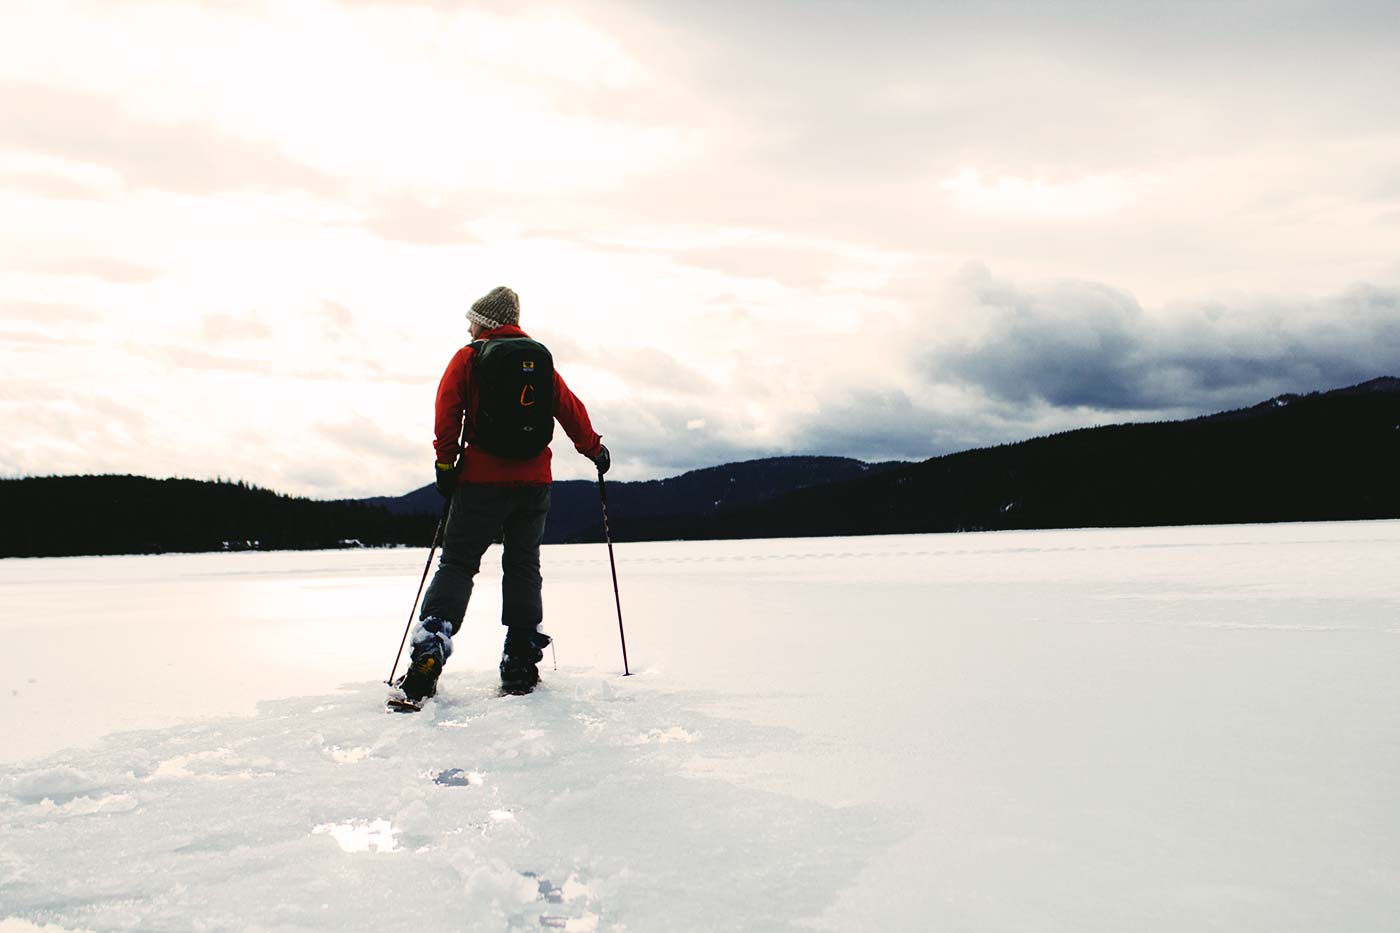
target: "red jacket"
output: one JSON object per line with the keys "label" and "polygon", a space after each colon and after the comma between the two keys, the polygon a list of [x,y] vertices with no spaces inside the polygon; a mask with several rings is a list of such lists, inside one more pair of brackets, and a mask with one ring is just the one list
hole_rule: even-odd
{"label": "red jacket", "polygon": [[[471,445],[474,430],[473,425],[478,403],[477,387],[472,377],[474,350],[469,344],[457,351],[447,366],[437,390],[434,444],[438,463],[454,463],[460,451],[459,432],[465,438],[467,445],[459,472],[460,481],[483,485],[547,485],[552,481],[551,452],[548,448],[530,460],[514,460],[495,456]],[[578,452],[591,457],[597,454],[601,446],[601,438],[593,429],[585,407],[570,390],[556,369],[554,376],[554,416],[562,426]],[[488,340],[498,337],[528,337],[518,326],[505,325],[485,332],[477,339]]]}

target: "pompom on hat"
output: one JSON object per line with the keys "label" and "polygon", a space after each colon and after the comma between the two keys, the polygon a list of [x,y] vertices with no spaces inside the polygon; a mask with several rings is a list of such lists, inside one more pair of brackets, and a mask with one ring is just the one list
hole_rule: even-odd
{"label": "pompom on hat", "polygon": [[475,302],[466,313],[466,317],[472,322],[489,329],[507,325],[518,325],[520,309],[518,295],[510,288],[502,286],[493,289]]}

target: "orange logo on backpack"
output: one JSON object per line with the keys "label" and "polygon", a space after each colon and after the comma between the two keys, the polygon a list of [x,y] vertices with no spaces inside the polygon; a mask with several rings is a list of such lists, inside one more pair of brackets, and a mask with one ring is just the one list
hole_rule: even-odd
{"label": "orange logo on backpack", "polygon": [[522,389],[520,400],[521,407],[528,407],[532,406],[536,403],[534,386],[531,384],[526,384]]}

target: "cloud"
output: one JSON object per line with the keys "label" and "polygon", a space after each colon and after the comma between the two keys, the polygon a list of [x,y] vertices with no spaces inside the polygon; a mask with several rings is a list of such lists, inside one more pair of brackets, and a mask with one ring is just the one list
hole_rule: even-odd
{"label": "cloud", "polygon": [[6,426],[6,436],[0,444],[0,474],[11,476],[74,474],[108,471],[124,458],[131,463],[131,452],[163,447],[150,417],[135,404],[125,404],[100,393],[18,385],[0,393],[0,418]]}
{"label": "cloud", "polygon": [[[614,455],[620,478],[630,479],[672,475],[700,467],[773,455],[782,451],[775,445],[757,438],[753,426],[728,406],[723,398],[707,395],[683,401],[658,398],[628,399],[590,407],[591,419]],[[566,456],[572,451],[562,431],[555,434],[556,472],[565,477],[579,472]],[[689,427],[697,421],[704,421],[702,428]]]}
{"label": "cloud", "polygon": [[611,342],[588,344],[562,332],[545,334],[541,332],[535,335],[548,346],[555,361],[556,368],[566,376],[571,387],[586,382],[585,378],[576,379],[572,374],[586,368],[606,374],[616,380],[633,399],[684,396],[712,397],[722,389],[715,379],[663,349],[650,345],[635,346]]}
{"label": "cloud", "polygon": [[[1124,289],[1093,282],[1020,283],[975,263],[925,297],[920,313],[902,325],[880,330],[878,357],[850,358],[848,371],[819,380],[814,406],[792,409],[774,445],[786,452],[853,456],[864,460],[924,458],[1098,424],[1188,417],[1248,405],[1283,393],[1326,390],[1400,373],[1400,289],[1360,283],[1321,298],[1235,298],[1148,310]],[[793,402],[776,393],[759,401],[768,409]],[[754,436],[751,427],[740,424],[736,440]]]}
{"label": "cloud", "polygon": [[106,187],[89,180],[80,180],[58,174],[46,174],[40,170],[30,172],[8,174],[0,178],[0,188],[30,197],[37,197],[55,200],[88,201],[99,201],[109,196],[110,192]]}
{"label": "cloud", "polygon": [[[363,459],[418,462],[424,459],[425,444],[386,430],[378,423],[362,415],[357,415],[343,421],[318,424],[315,429],[320,435],[341,448],[344,453],[354,459]],[[331,455],[326,459],[337,459]]]}
{"label": "cloud", "polygon": [[327,176],[282,154],[275,146],[240,138],[209,125],[182,121],[166,121],[131,113],[120,100],[96,93],[25,81],[0,80],[0,109],[7,117],[0,125],[0,145],[108,168],[133,186],[199,195],[249,188],[269,188],[331,193],[335,187]]}
{"label": "cloud", "polygon": [[658,393],[669,394],[708,396],[718,391],[716,382],[698,370],[681,362],[673,356],[655,347],[625,347],[618,350],[607,348],[591,353],[587,358],[592,365],[616,376],[640,397],[649,397]]}
{"label": "cloud", "polygon": [[371,207],[364,222],[367,229],[384,238],[419,245],[431,246],[477,244],[482,242],[481,238],[468,229],[468,223],[480,208],[480,204],[471,209],[459,198],[426,199],[409,194],[402,193],[380,199]]}
{"label": "cloud", "polygon": [[677,262],[703,269],[709,269],[740,277],[770,279],[795,288],[817,288],[825,283],[828,271],[836,262],[830,255],[815,249],[786,248],[760,245],[735,245],[697,248],[677,251],[672,256]]}
{"label": "cloud", "polygon": [[1400,290],[1361,284],[1319,299],[1245,299],[1184,305],[1166,314],[1148,315],[1129,292],[1098,283],[1069,281],[1027,288],[994,276],[984,267],[971,267],[961,278],[960,314],[974,321],[979,332],[920,354],[918,362],[928,380],[975,385],[993,399],[1016,404],[1044,403],[1054,407],[1126,412],[1202,410],[1257,401],[1279,393],[1328,389],[1400,371]]}
{"label": "cloud", "polygon": [[[1147,30],[1131,8],[1077,0],[972,5],[626,0],[522,12],[510,4],[393,3],[113,5],[84,0],[34,7],[0,35],[0,265],[9,270],[0,299],[0,368],[59,397],[75,371],[157,423],[111,462],[156,473],[209,466],[276,488],[384,492],[422,483],[422,450],[400,463],[393,430],[427,422],[439,367],[464,339],[463,305],[491,284],[512,283],[630,479],[785,451],[914,458],[1093,423],[1195,414],[1396,371],[1396,300],[1386,283],[1400,273],[1399,95],[1385,95],[1398,36],[1391,4],[1187,4],[1163,8]],[[7,408],[2,434],[63,470],[83,427],[52,406],[39,421]],[[559,475],[590,466],[557,443]],[[343,461],[327,467],[305,448],[310,437]],[[999,274],[975,269],[947,283],[967,259],[985,259]]]}
{"label": "cloud", "polygon": [[354,322],[353,313],[345,306],[329,300],[322,300],[316,312],[322,323],[322,331],[327,338],[334,340],[340,340],[351,335],[354,329]]}
{"label": "cloud", "polygon": [[24,331],[0,330],[0,343],[27,345],[51,345],[60,346],[68,342],[61,338],[34,332]]}
{"label": "cloud", "polygon": [[160,270],[144,264],[109,256],[92,256],[77,255],[58,258],[34,260],[21,266],[29,271],[64,276],[89,276],[112,284],[142,284],[158,280],[162,274]]}
{"label": "cloud", "polygon": [[235,314],[222,312],[212,312],[202,315],[200,322],[200,329],[203,337],[211,343],[220,344],[250,340],[264,340],[271,339],[274,333],[271,327],[255,313]]}
{"label": "cloud", "polygon": [[993,442],[992,423],[983,410],[942,408],[920,400],[902,389],[889,388],[846,391],[824,401],[818,412],[799,419],[786,446],[795,453],[847,456],[868,461],[893,460],[919,460]]}
{"label": "cloud", "polygon": [[416,386],[424,382],[422,375],[395,373],[374,359],[323,359],[321,366],[309,365],[304,354],[261,357],[216,353],[199,347],[174,344],[141,344],[130,347],[133,354],[151,359],[167,367],[192,373],[226,372],[234,374],[253,375],[299,382],[356,383],[385,383]]}
{"label": "cloud", "polygon": [[88,324],[103,319],[103,314],[93,309],[46,301],[0,300],[0,319],[26,321],[36,323]]}

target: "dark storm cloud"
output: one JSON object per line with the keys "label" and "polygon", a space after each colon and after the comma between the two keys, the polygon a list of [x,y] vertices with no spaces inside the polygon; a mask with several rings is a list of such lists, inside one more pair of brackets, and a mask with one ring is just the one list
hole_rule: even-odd
{"label": "dark storm cloud", "polygon": [[934,382],[975,384],[993,399],[1024,405],[1044,403],[1054,407],[1137,412],[1201,410],[1254,402],[1285,392],[1305,392],[1347,385],[1400,371],[1400,290],[1360,284],[1327,298],[1202,304],[1177,308],[1167,317],[1148,316],[1129,293],[1097,283],[1069,282],[1025,289],[975,267],[963,275],[964,314],[981,322],[980,335],[924,354],[920,361],[924,374]]}
{"label": "dark storm cloud", "polygon": [[794,434],[796,452],[847,456],[869,461],[899,459],[915,461],[968,446],[950,425],[953,418],[920,406],[905,392],[895,389],[885,391],[867,390],[852,392],[823,404],[819,413],[802,424]]}
{"label": "dark storm cloud", "polygon": [[[633,399],[590,407],[592,422],[610,449],[619,452],[633,472],[653,476],[672,475],[697,468],[773,455],[779,452],[775,447],[753,442],[751,426],[733,413],[723,399],[710,396],[682,402],[659,399]],[[565,449],[556,435],[556,453]]]}
{"label": "dark storm cloud", "polygon": [[0,146],[106,167],[134,186],[201,195],[242,188],[275,188],[327,192],[332,186],[324,175],[282,154],[276,147],[232,136],[206,125],[161,121],[138,116],[125,110],[118,101],[97,94],[29,82],[0,80]]}
{"label": "dark storm cloud", "polygon": [[797,420],[787,447],[791,453],[846,456],[869,462],[887,460],[916,461],[968,449],[1021,440],[1045,430],[1041,411],[994,400],[979,400],[977,404],[957,405],[923,400],[897,387],[840,391],[823,400],[817,413]]}

